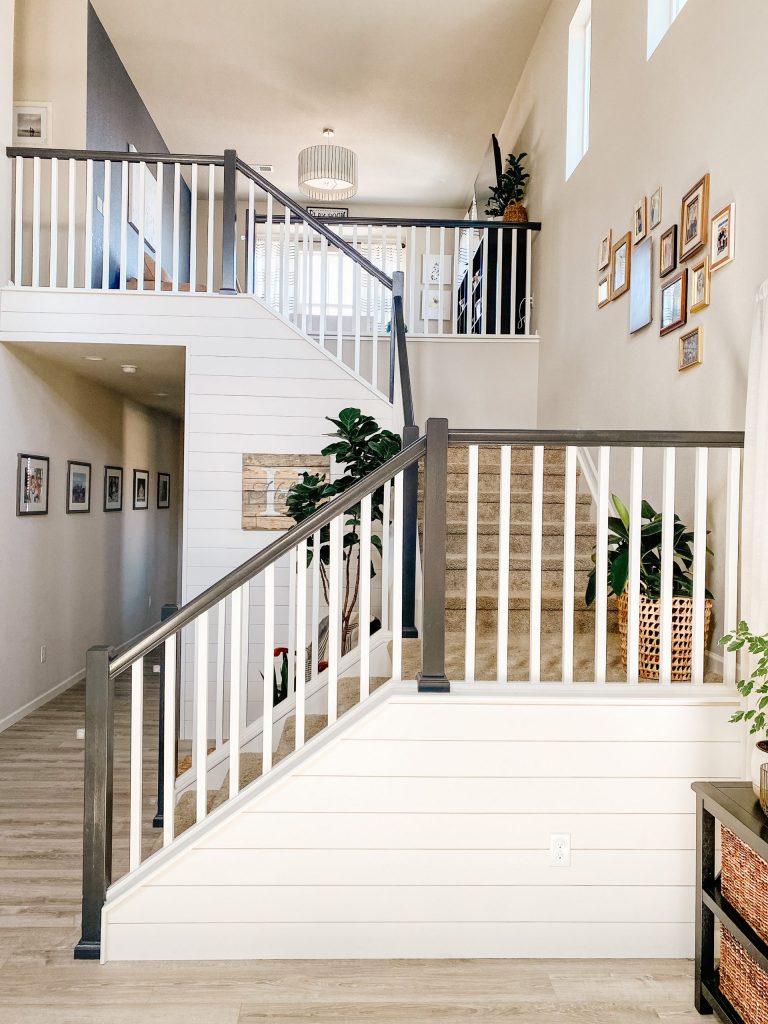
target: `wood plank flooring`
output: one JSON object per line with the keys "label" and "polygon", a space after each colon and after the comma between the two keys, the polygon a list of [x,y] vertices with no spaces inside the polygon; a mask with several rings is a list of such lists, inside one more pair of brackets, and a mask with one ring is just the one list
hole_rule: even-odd
{"label": "wood plank flooring", "polygon": [[[363,1022],[423,1022],[510,1021],[529,1024],[682,1024],[700,1019],[692,1007],[692,964],[686,961],[353,961],[108,964],[73,961],[72,950],[79,936],[83,744],[74,734],[83,723],[83,687],[79,685],[0,735],[0,1020],[5,1024],[233,1024],[358,1021]],[[127,687],[120,683],[116,700],[117,726],[115,792],[117,864],[125,864],[127,785]],[[150,822],[154,807],[156,685],[148,673],[146,689],[147,726],[144,814]],[[154,837],[149,826],[144,837],[149,845]]]}

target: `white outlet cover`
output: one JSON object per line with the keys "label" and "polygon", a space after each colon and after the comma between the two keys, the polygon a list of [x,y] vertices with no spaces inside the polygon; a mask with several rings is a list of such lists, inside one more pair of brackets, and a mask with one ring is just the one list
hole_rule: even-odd
{"label": "white outlet cover", "polygon": [[77,728],[76,731],[76,740],[85,740],[85,728]]}
{"label": "white outlet cover", "polygon": [[156,674],[160,674],[161,670],[161,666],[158,664],[153,664],[152,669],[153,673]]}
{"label": "white outlet cover", "polygon": [[552,865],[560,867],[569,867],[571,864],[571,839],[570,834],[564,833],[550,835],[550,856]]}

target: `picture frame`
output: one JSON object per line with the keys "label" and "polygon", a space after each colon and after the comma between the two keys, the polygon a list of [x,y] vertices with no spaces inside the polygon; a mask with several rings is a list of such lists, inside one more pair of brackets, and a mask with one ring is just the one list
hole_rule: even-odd
{"label": "picture frame", "polygon": [[613,244],[611,251],[611,297],[612,301],[629,291],[631,278],[631,232],[627,232]]}
{"label": "picture frame", "polygon": [[660,335],[663,336],[687,324],[687,269],[683,269],[676,277],[663,285],[661,292],[661,312]]}
{"label": "picture frame", "polygon": [[659,262],[659,274],[660,278],[664,278],[674,271],[678,265],[677,252],[678,254],[678,225],[674,224],[663,233],[660,239]]}
{"label": "picture frame", "polygon": [[633,256],[632,278],[630,292],[629,334],[634,334],[652,323],[653,269],[653,245],[652,238],[648,237],[636,246]]}
{"label": "picture frame", "polygon": [[662,218],[662,189],[660,185],[651,196],[649,210],[649,229],[653,230],[660,225]]}
{"label": "picture frame", "polygon": [[610,229],[604,237],[600,241],[598,257],[598,271],[602,271],[608,268],[611,262],[612,240],[612,232]]}
{"label": "picture frame", "polygon": [[48,456],[19,453],[17,457],[17,477],[16,516],[48,515],[50,461]]}
{"label": "picture frame", "polygon": [[157,509],[168,509],[170,506],[170,493],[171,477],[169,473],[158,472],[157,477]]}
{"label": "picture frame", "polygon": [[683,371],[703,363],[703,329],[700,325],[681,335],[679,339],[678,364],[678,370]]}
{"label": "picture frame", "polygon": [[67,485],[66,514],[90,513],[91,488],[91,463],[68,459],[67,464]]}
{"label": "picture frame", "polygon": [[45,148],[52,148],[52,104],[48,102],[40,102],[20,101],[13,104],[12,125],[12,145],[17,146]]}
{"label": "picture frame", "polygon": [[446,311],[447,307],[445,299],[447,293],[441,288],[423,288],[421,295],[422,299],[421,306],[421,319],[426,322],[436,320],[446,320],[447,316]]}
{"label": "picture frame", "polygon": [[422,254],[422,284],[439,287],[452,285],[452,257],[438,254]]}
{"label": "picture frame", "polygon": [[646,238],[648,231],[648,201],[646,196],[643,196],[641,200],[635,205],[633,212],[633,221],[632,236],[633,244],[637,245]]}
{"label": "picture frame", "polygon": [[597,305],[599,309],[611,302],[610,283],[610,278],[606,275],[598,283],[598,296]]}
{"label": "picture frame", "polygon": [[691,314],[696,313],[708,307],[710,303],[710,257],[706,256],[690,268],[690,303],[689,310]]}
{"label": "picture frame", "polygon": [[149,470],[144,470],[134,469],[133,476],[132,506],[134,510],[146,510],[149,506]]}
{"label": "picture frame", "polygon": [[709,196],[710,178],[709,174],[705,174],[684,196],[681,203],[681,210],[679,236],[679,262],[685,261],[707,244],[709,223]]}
{"label": "picture frame", "polygon": [[121,512],[123,503],[123,468],[116,466],[104,466],[103,511],[106,512]]}
{"label": "picture frame", "polygon": [[710,270],[715,271],[732,262],[735,256],[735,203],[730,203],[720,211],[712,218],[711,225],[710,260]]}

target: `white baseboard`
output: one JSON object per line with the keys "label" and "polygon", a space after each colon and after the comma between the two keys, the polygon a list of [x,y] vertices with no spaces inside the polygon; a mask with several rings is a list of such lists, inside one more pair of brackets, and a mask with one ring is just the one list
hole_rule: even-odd
{"label": "white baseboard", "polygon": [[0,720],[0,733],[9,728],[37,709],[50,701],[83,679],[85,675],[85,670],[81,669],[49,690]]}

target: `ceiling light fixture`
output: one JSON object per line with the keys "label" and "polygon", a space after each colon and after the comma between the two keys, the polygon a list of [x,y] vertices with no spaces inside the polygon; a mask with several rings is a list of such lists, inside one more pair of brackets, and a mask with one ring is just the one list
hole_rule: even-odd
{"label": "ceiling light fixture", "polygon": [[168,397],[168,393],[164,392],[157,392],[153,394],[156,397],[162,397],[160,398]]}
{"label": "ceiling light fixture", "polygon": [[132,375],[136,373],[138,366],[131,364],[122,364],[121,369],[125,374]]}
{"label": "ceiling light fixture", "polygon": [[92,355],[88,355],[83,357],[84,361],[99,362],[104,361],[104,357]]}
{"label": "ceiling light fixture", "polygon": [[[352,198],[357,192],[358,183],[357,168],[357,155],[351,150],[340,146],[324,144],[305,148],[299,153],[298,164],[298,180],[300,191],[311,199],[331,201]],[[325,127],[322,133],[326,139],[334,138],[334,129]]]}

